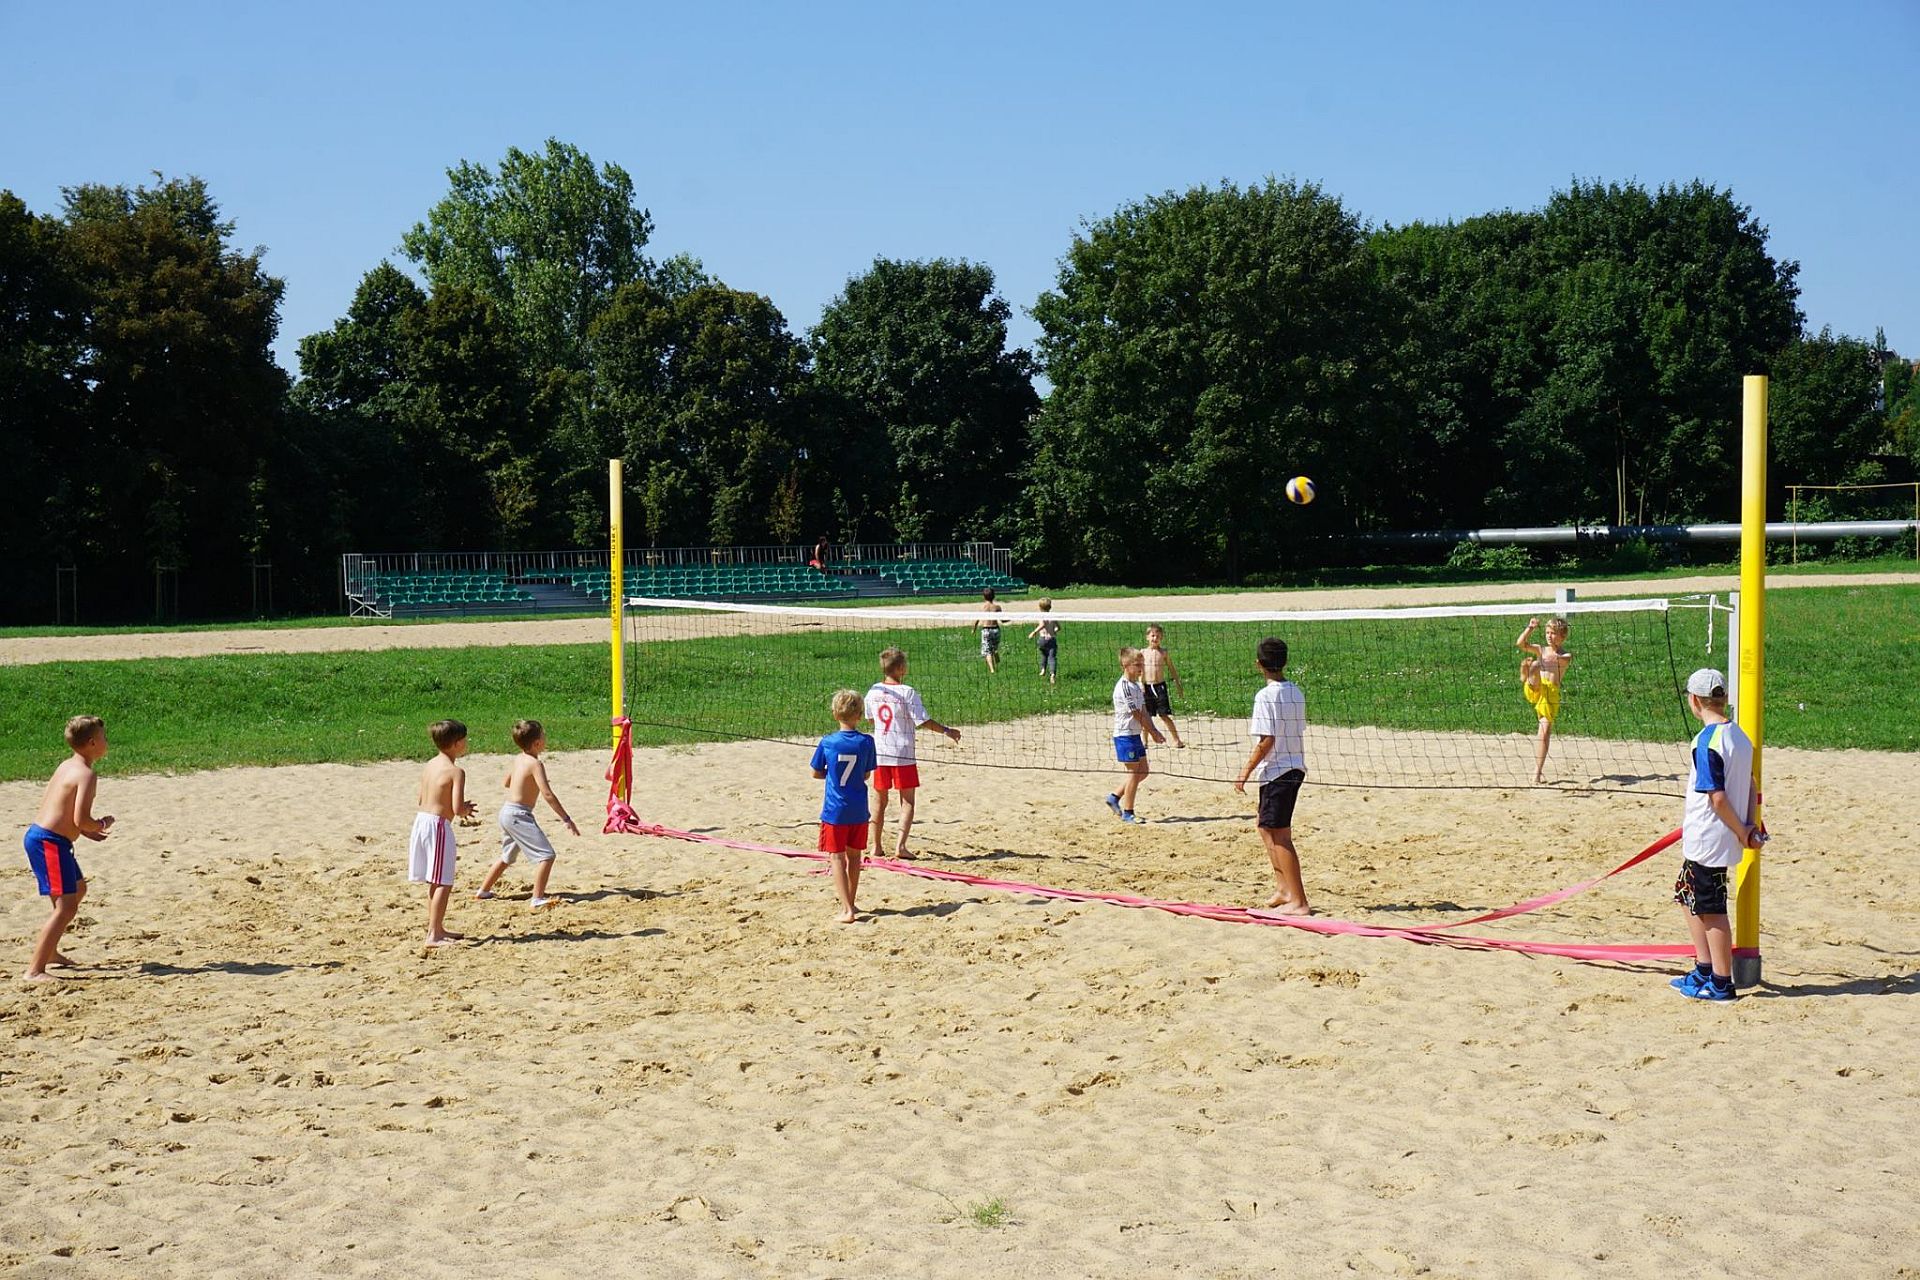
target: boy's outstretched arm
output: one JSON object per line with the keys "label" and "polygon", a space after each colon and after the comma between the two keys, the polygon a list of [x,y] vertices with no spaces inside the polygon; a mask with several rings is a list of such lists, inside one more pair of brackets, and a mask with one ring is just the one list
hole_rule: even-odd
{"label": "boy's outstretched arm", "polygon": [[1538,647],[1529,643],[1529,638],[1538,626],[1538,617],[1529,619],[1525,627],[1515,641],[1515,647],[1525,650],[1534,649]]}
{"label": "boy's outstretched arm", "polygon": [[1248,760],[1234,783],[1234,790],[1244,794],[1246,784],[1254,770],[1272,749],[1276,738],[1272,736],[1261,736],[1257,740]]}
{"label": "boy's outstretched arm", "polygon": [[1183,682],[1173,661],[1170,654],[1165,654],[1165,660],[1168,674],[1175,686],[1175,691],[1184,697],[1184,689]]}
{"label": "boy's outstretched arm", "polygon": [[1134,720],[1154,742],[1164,742],[1165,738],[1152,722],[1143,709],[1136,708],[1131,713]]}
{"label": "boy's outstretched arm", "polygon": [[567,812],[552,789],[543,762],[535,760],[535,776],[540,794],[571,833],[575,835],[581,834],[574,821]]}
{"label": "boy's outstretched arm", "polygon": [[960,731],[956,728],[950,727],[930,718],[916,727],[921,730],[929,730],[943,734],[953,741],[958,742],[961,736]]}

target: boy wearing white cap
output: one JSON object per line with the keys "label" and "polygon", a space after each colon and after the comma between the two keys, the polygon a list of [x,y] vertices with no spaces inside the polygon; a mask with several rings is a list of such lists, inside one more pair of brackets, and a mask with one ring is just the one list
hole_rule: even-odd
{"label": "boy wearing white cap", "polygon": [[1726,677],[1717,670],[1701,669],[1691,675],[1686,685],[1689,710],[1704,725],[1692,742],[1690,776],[1682,823],[1683,862],[1673,898],[1684,910],[1696,958],[1695,969],[1669,983],[1688,998],[1728,1002],[1736,998],[1732,978],[1732,940],[1728,914],[1727,870],[1740,862],[1746,848],[1757,848],[1767,837],[1752,819],[1754,797],[1752,744],[1743,731],[1727,717]]}

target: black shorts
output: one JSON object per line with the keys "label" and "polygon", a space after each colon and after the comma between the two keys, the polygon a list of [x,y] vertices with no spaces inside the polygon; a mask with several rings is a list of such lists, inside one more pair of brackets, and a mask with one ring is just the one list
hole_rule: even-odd
{"label": "black shorts", "polygon": [[1728,914],[1728,868],[1707,866],[1690,860],[1683,860],[1680,873],[1675,882],[1674,900],[1695,917]]}
{"label": "black shorts", "polygon": [[1171,716],[1171,707],[1167,684],[1164,682],[1144,684],[1144,712],[1150,718],[1158,716]]}
{"label": "black shorts", "polygon": [[1304,771],[1297,769],[1291,769],[1279,776],[1261,784],[1258,796],[1258,827],[1265,829],[1283,829],[1291,827],[1298,794],[1304,778]]}

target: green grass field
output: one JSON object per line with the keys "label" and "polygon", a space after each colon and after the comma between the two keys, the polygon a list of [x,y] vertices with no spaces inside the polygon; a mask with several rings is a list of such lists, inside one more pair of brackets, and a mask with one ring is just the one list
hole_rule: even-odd
{"label": "green grass field", "polygon": [[[107,717],[114,745],[109,773],[424,757],[426,724],[445,715],[468,722],[476,751],[509,751],[508,726],[522,715],[544,720],[556,748],[587,747],[605,741],[608,679],[603,647],[583,645],[214,657],[0,667],[0,780],[41,776],[60,758],[59,729],[69,715],[85,710]],[[1798,588],[1769,596],[1768,742],[1785,747],[1920,750],[1920,586]],[[1513,620],[1504,619],[1297,624],[1288,635],[1316,723],[1515,732]],[[651,646],[635,676],[636,720],[706,729],[647,728],[643,743],[689,742],[737,734],[810,737],[826,730],[825,699],[839,684],[865,688],[884,632],[712,638]],[[1062,683],[1051,691],[1034,679],[1024,629],[1006,629],[1007,671],[989,682],[966,632],[904,633],[917,683],[939,717],[965,726],[1058,710],[1105,708],[1114,677],[1112,649],[1133,631],[1068,620],[1062,635]],[[1667,633],[1642,615],[1578,615],[1565,732],[1676,741],[1685,728],[1668,683]],[[1168,640],[1188,684],[1185,710],[1240,718],[1256,682],[1249,653],[1260,627],[1188,624]],[[1703,660],[1701,614],[1674,613],[1675,662],[1681,675]]]}

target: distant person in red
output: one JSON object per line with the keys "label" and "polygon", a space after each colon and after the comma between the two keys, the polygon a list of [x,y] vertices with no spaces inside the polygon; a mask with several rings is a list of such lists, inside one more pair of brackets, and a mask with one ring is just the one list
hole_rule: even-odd
{"label": "distant person in red", "polygon": [[830,544],[826,536],[822,535],[815,545],[810,565],[818,570],[824,570],[830,557]]}

